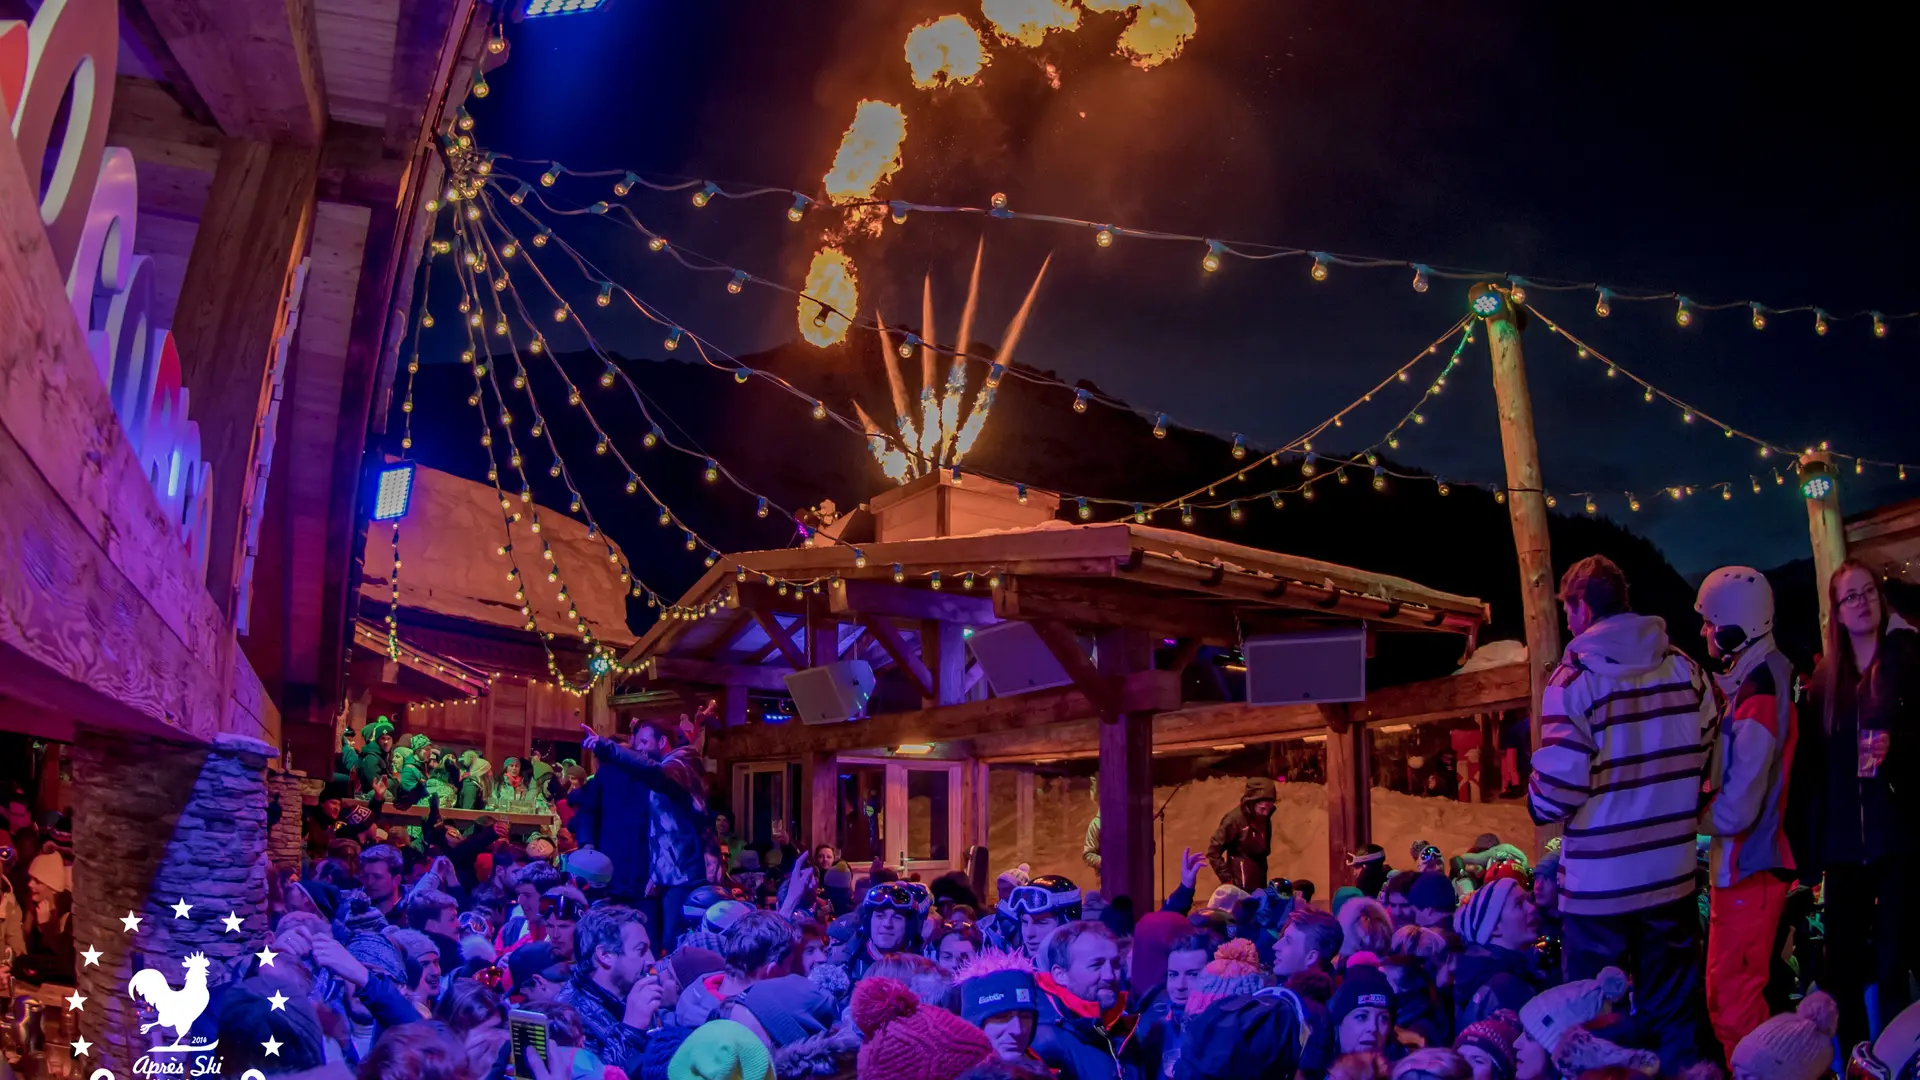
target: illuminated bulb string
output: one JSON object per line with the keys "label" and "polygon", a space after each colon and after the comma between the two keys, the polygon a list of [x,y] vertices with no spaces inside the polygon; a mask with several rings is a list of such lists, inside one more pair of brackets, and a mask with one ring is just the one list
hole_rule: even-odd
{"label": "illuminated bulb string", "polygon": [[[388,656],[397,662],[400,658],[401,646],[397,628],[400,605],[400,520],[394,519],[391,530],[392,564],[389,583],[390,589],[389,611],[386,618]],[[420,339],[425,329],[434,324],[423,303],[422,315],[413,328],[411,355],[408,363],[406,387],[402,405],[403,419],[403,436],[401,442],[403,457],[409,455],[412,445],[411,426],[415,377],[419,369]],[[420,296],[430,296],[432,259],[422,259]],[[427,232],[430,242],[438,227],[438,210],[429,216]]]}
{"label": "illuminated bulb string", "polygon": [[[1679,410],[1682,422],[1719,430],[1725,438],[1743,440],[1755,446],[1763,459],[1780,453],[1792,461],[1800,453],[1783,444],[1769,440],[1723,421],[1638,376],[1531,305],[1526,305],[1529,311],[1552,332],[1574,347],[1578,359],[1597,359],[1607,370],[1608,376],[1623,376],[1639,387],[1647,401],[1661,400]],[[1885,460],[1837,451],[1830,451],[1835,459],[1855,462],[1857,473],[1867,466],[1896,470],[1902,480],[1913,463]],[[1830,450],[1825,443],[1819,449]]]}
{"label": "illuminated bulb string", "polygon": [[[659,325],[669,327],[683,335],[709,367],[733,373],[741,381],[756,375],[804,402],[816,418],[831,420],[863,440],[884,439],[905,455],[931,467],[937,464],[933,459],[892,437],[870,431],[856,420],[828,408],[812,396],[774,373],[747,366],[717,346],[685,328],[640,298],[624,285],[614,282],[614,288],[644,316]],[[1355,410],[1372,400],[1372,394],[1404,376],[1406,370],[1435,351],[1437,346],[1462,328],[1469,321],[1463,317],[1451,329],[1372,389],[1313,427],[1303,436],[1255,461],[1255,465],[1299,450],[1315,436],[1329,427],[1338,427]],[[1042,385],[1052,385],[1075,390],[1074,411],[1083,413],[1091,396],[1088,390],[1020,368],[1006,368],[985,357],[914,339],[914,345],[941,354],[974,360],[1006,374],[1013,374]],[[596,284],[607,280],[597,267],[556,234],[551,241],[575,263],[583,278]],[[1138,500],[1078,495],[1071,492],[1061,492],[1064,499],[1131,509]],[[1163,429],[1168,422],[1164,414],[1149,414],[1124,402],[1102,396],[1100,400],[1114,409],[1155,421]],[[1245,437],[1236,433],[1229,439],[1214,432],[1189,428],[1233,443],[1238,447],[1237,458],[1245,454]],[[745,273],[717,263],[710,267],[699,267],[683,259],[683,264],[695,269],[724,269],[731,273]],[[756,277],[750,279],[798,296],[806,295]],[[539,225],[539,220],[522,205],[516,207],[532,224]],[[541,199],[541,205],[561,215],[586,212],[558,210]],[[856,323],[868,328],[877,328],[880,324],[871,320],[852,319]],[[983,476],[1009,483],[1019,482],[983,471]],[[638,389],[621,369],[620,376],[627,379],[630,389],[638,396]],[[557,298],[550,282],[542,275],[542,281]],[[636,222],[635,228],[647,235],[653,235]],[[667,250],[678,252],[685,250],[675,245]],[[714,356],[720,356],[726,363],[715,362]],[[498,211],[488,198],[489,209]],[[600,353],[601,357],[611,363],[611,359]]]}
{"label": "illuminated bulb string", "polygon": [[[1310,258],[1313,279],[1324,280],[1329,266],[1412,270],[1417,292],[1432,278],[1473,279],[1505,279],[1523,291],[1592,292],[1599,297],[1596,307],[1611,310],[1613,302],[1674,303],[1689,315],[1679,325],[1691,324],[1696,313],[1748,309],[1773,314],[1805,313],[1814,316],[1810,328],[1822,335],[1829,324],[1866,319],[1875,338],[1886,338],[1893,322],[1920,318],[1920,310],[1892,313],[1864,309],[1838,314],[1810,303],[1775,305],[1748,299],[1703,303],[1671,290],[1619,288],[1593,281],[1517,275],[1508,272],[1421,262],[1409,259],[1336,253],[1256,241],[1232,240],[1156,229],[1129,227],[1068,216],[1015,211],[1003,205],[988,207],[915,203],[896,199],[867,198],[834,205],[842,211],[877,205],[896,215],[919,213],[967,214],[1009,220],[1021,220],[1088,230],[1099,247],[1110,247],[1119,239],[1143,239],[1203,246],[1201,262],[1212,261],[1215,269],[1223,255],[1254,261],[1290,258]],[[745,199],[768,195],[815,202],[791,188],[757,184],[720,184],[701,178],[672,177],[651,181],[634,176],[644,187],[669,192],[702,187],[724,198]],[[624,169],[583,172],[561,169],[560,173],[588,179],[628,175]],[[547,161],[519,159],[521,166],[559,165]],[[500,154],[499,161],[515,160]]]}

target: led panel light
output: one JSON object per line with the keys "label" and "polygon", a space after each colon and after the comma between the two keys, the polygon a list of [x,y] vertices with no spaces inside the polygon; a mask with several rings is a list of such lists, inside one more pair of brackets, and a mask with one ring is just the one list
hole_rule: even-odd
{"label": "led panel light", "polygon": [[410,462],[384,467],[378,474],[372,519],[376,521],[388,521],[400,519],[408,512],[413,484],[415,466]]}

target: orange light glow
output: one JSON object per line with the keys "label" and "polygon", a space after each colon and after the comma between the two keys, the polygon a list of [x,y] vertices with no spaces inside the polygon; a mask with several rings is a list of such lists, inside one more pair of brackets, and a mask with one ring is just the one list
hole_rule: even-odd
{"label": "orange light glow", "polygon": [[1002,39],[1029,47],[1039,47],[1047,31],[1078,29],[1079,12],[1064,0],[982,0],[982,13]]}
{"label": "orange light glow", "polygon": [[[827,247],[816,253],[811,262],[805,284],[805,295],[798,300],[798,324],[802,337],[811,344],[824,348],[844,340],[851,325],[848,317],[856,313],[858,300],[856,273],[852,259],[838,247]],[[823,313],[821,303],[829,304],[835,311]]]}
{"label": "orange light glow", "polygon": [[902,166],[901,148],[906,136],[905,115],[898,106],[870,99],[858,102],[854,120],[845,134],[823,183],[826,194],[836,204],[871,198],[879,185]]}

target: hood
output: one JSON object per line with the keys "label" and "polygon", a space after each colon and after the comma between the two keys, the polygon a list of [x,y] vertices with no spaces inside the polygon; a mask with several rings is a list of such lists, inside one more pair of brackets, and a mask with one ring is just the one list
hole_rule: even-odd
{"label": "hood", "polygon": [[1247,780],[1244,792],[1240,800],[1243,807],[1249,807],[1255,802],[1264,800],[1277,802],[1277,786],[1272,779],[1265,777],[1252,777]]}
{"label": "hood", "polygon": [[1135,928],[1130,956],[1129,983],[1137,999],[1144,1000],[1164,986],[1168,953],[1173,942],[1192,933],[1192,928],[1187,918],[1173,912],[1159,911],[1145,915]]}
{"label": "hood", "polygon": [[1624,613],[1597,622],[1569,643],[1566,649],[1567,657],[1576,659],[1583,666],[1603,676],[1630,677],[1652,670],[1663,662],[1670,648],[1664,620],[1659,617]]}

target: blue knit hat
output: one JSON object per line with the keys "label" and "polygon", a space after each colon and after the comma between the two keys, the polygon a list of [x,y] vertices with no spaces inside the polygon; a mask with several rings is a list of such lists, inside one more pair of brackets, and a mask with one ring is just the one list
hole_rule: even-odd
{"label": "blue knit hat", "polygon": [[1458,896],[1451,881],[1446,874],[1436,871],[1426,871],[1417,875],[1408,893],[1409,901],[1414,908],[1452,912],[1458,907]]}

